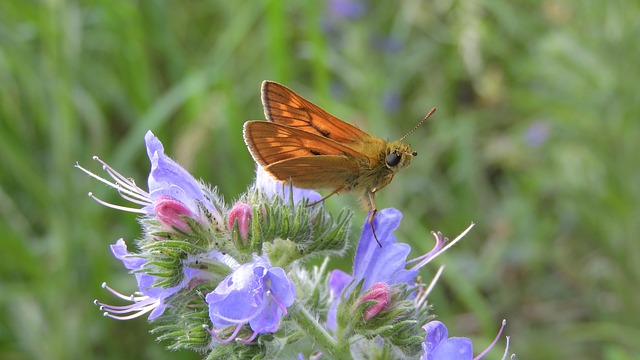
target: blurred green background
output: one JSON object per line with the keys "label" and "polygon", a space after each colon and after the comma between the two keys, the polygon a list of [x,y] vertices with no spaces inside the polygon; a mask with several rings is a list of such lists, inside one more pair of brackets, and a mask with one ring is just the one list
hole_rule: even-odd
{"label": "blurred green background", "polygon": [[[121,236],[131,242],[140,233],[134,215],[102,207],[85,196],[89,190],[108,201],[122,203],[117,194],[73,168],[75,160],[97,172],[101,167],[90,159],[95,154],[145,185],[148,166],[142,135],[150,128],[164,142],[167,152],[196,176],[217,185],[230,202],[253,180],[254,165],[240,135],[243,121],[264,118],[259,98],[260,81],[270,79],[287,85],[334,114],[378,136],[396,140],[414,126],[431,106],[438,109],[433,118],[407,139],[420,155],[378,197],[378,207],[396,207],[405,213],[398,239],[412,244],[416,256],[432,246],[431,229],[453,237],[473,221],[478,225],[465,240],[438,261],[448,266],[431,299],[437,313],[453,335],[472,337],[476,354],[490,341],[503,318],[509,319],[506,333],[512,336],[512,350],[523,359],[637,359],[640,353],[640,100],[640,3],[636,1],[554,0],[316,1],[1,1],[0,5],[0,359],[199,359],[198,353],[171,353],[155,342],[145,318],[124,322],[103,318],[92,299],[114,300],[100,285],[104,280],[120,290],[133,291],[136,285],[107,247]],[[357,204],[353,196],[331,197],[326,206],[334,210]],[[366,214],[358,208],[353,226],[354,243]],[[422,274],[428,280],[436,269],[433,265]],[[489,358],[500,358],[500,349]]]}

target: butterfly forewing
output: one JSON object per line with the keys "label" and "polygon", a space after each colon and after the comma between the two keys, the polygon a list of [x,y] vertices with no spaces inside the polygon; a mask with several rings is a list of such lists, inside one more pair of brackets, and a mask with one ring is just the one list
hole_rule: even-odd
{"label": "butterfly forewing", "polygon": [[361,156],[358,152],[346,146],[329,139],[298,129],[274,123],[259,121],[249,121],[244,124],[243,130],[245,142],[256,161],[265,168],[269,165],[281,161],[301,157],[316,157],[322,155],[328,155],[351,158]]}
{"label": "butterfly forewing", "polygon": [[371,136],[356,127],[341,120],[328,113],[316,105],[297,94],[288,88],[275,82],[268,81],[264,81],[262,85],[262,100],[266,118],[272,122],[292,127],[345,144],[358,142],[360,139],[369,137]]}

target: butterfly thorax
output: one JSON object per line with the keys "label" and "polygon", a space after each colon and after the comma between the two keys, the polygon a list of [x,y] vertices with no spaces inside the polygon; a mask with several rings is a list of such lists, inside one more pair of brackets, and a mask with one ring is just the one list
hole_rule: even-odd
{"label": "butterfly thorax", "polygon": [[378,138],[370,137],[359,142],[356,150],[360,153],[364,155],[358,159],[358,170],[348,181],[344,191],[369,192],[376,192],[390,183],[394,175],[401,169],[409,165],[413,156],[414,156],[410,146],[400,142],[392,142],[390,143]]}

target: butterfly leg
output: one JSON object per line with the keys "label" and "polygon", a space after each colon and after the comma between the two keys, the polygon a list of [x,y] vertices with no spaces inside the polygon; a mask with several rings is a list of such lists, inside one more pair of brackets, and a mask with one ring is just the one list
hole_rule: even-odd
{"label": "butterfly leg", "polygon": [[341,186],[332,191],[331,193],[325,196],[319,200],[309,204],[306,206],[312,206],[322,202],[328,198],[334,195],[343,190],[345,186]]}
{"label": "butterfly leg", "polygon": [[370,190],[367,194],[369,199],[370,205],[371,213],[369,217],[368,222],[370,224],[374,237],[380,248],[382,248],[382,245],[377,236],[375,230],[373,223],[374,218],[377,212],[377,207],[375,203],[375,192]]}

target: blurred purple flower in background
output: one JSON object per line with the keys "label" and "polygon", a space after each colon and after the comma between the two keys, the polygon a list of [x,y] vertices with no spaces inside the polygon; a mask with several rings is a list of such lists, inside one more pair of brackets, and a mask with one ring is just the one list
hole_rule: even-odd
{"label": "blurred purple flower in background", "polygon": [[539,147],[543,145],[547,141],[550,131],[550,127],[548,123],[541,121],[536,121],[527,128],[524,137],[527,144],[532,147]]}
{"label": "blurred purple flower in background", "polygon": [[363,16],[366,10],[366,7],[363,1],[359,0],[329,0],[328,4],[328,8],[331,15],[336,17],[350,19],[357,19]]}

